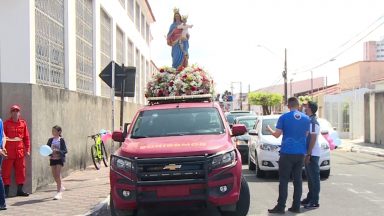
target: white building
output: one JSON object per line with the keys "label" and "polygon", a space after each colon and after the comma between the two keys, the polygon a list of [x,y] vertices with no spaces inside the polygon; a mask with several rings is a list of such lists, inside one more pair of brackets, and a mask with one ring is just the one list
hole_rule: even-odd
{"label": "white building", "polygon": [[155,68],[151,58],[150,42],[152,38],[150,27],[155,19],[147,0],[0,0],[0,118],[7,119],[9,112],[9,107],[13,104],[21,105],[23,118],[27,120],[32,142],[32,157],[27,162],[28,178],[27,189],[31,192],[37,187],[49,183],[49,170],[41,166],[47,161],[38,154],[39,145],[44,144],[50,135],[52,126],[58,124],[62,126],[70,152],[65,169],[69,170],[82,168],[90,161],[87,135],[94,134],[103,128],[110,130],[118,128],[120,124],[111,125],[111,119],[118,119],[119,103],[112,107],[110,88],[100,80],[99,73],[112,59],[120,64],[136,67],[135,96],[124,103],[124,119],[129,121],[138,108],[145,104],[144,89],[147,81]]}
{"label": "white building", "polygon": [[52,86],[99,96],[110,96],[110,88],[102,82],[98,76],[101,70],[112,60],[125,65],[136,66],[137,69],[135,103],[144,103],[143,86],[153,70],[150,58],[150,48],[149,44],[151,39],[150,26],[155,20],[147,0],[39,0],[23,1],[3,0],[0,4],[0,57],[1,61],[0,76],[0,82],[7,83],[26,83]]}

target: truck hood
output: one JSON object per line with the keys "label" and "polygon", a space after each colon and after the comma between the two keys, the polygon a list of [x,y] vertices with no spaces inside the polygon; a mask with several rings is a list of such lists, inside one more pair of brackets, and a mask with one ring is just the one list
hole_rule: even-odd
{"label": "truck hood", "polygon": [[166,157],[189,156],[195,156],[209,154],[207,155],[213,154],[233,148],[233,145],[230,137],[226,134],[222,134],[218,135],[194,135],[176,136],[144,138],[136,139],[127,138],[122,146],[118,152],[119,155],[126,157],[150,158],[155,157]]}

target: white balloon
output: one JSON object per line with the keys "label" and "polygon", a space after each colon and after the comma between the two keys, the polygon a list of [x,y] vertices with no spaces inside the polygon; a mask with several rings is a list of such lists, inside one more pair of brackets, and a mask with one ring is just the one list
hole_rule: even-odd
{"label": "white balloon", "polygon": [[41,147],[40,145],[39,153],[43,156],[50,156],[48,155],[52,154],[53,150],[52,152],[51,146],[50,148],[48,145],[42,145]]}

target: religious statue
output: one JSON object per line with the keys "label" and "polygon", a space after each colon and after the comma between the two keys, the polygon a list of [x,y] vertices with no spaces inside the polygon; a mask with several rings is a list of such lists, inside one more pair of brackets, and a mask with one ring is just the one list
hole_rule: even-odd
{"label": "religious statue", "polygon": [[189,41],[188,43],[189,37],[188,28],[192,28],[194,26],[186,24],[187,20],[187,16],[181,16],[179,9],[175,8],[174,11],[174,17],[173,22],[170,27],[167,37],[167,44],[173,48],[171,53],[172,59],[172,67],[176,69],[183,67],[188,67],[188,60],[189,56],[188,52],[189,46]]}

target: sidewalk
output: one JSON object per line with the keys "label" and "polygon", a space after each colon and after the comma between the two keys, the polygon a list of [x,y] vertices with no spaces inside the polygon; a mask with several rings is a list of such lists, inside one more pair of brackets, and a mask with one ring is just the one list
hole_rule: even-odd
{"label": "sidewalk", "polygon": [[345,150],[346,151],[363,153],[377,156],[384,157],[384,145],[376,144],[365,143],[364,140],[360,139],[356,140],[346,139],[342,139],[342,144],[340,147],[341,150]]}
{"label": "sidewalk", "polygon": [[100,212],[101,208],[105,208],[110,189],[109,182],[109,167],[103,167],[99,170],[97,170],[93,167],[89,167],[83,171],[74,171],[67,177],[63,179],[63,184],[66,189],[63,193],[63,199],[59,200],[53,200],[53,197],[56,193],[56,184],[51,184],[44,188],[40,189],[28,197],[13,197],[6,199],[7,209],[6,211],[1,211],[0,215],[13,216],[53,216],[51,215],[61,216],[99,215],[95,212]]}

